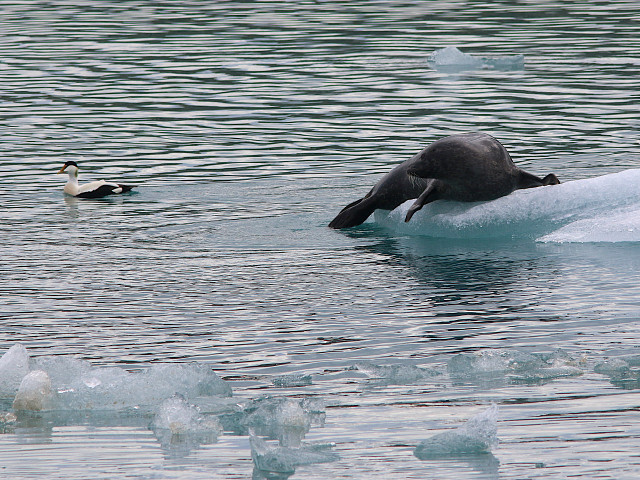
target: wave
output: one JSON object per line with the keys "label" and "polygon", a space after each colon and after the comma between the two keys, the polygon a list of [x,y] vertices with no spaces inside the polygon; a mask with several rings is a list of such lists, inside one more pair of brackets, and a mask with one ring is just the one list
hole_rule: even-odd
{"label": "wave", "polygon": [[437,201],[427,205],[408,222],[404,222],[405,214],[414,201],[409,200],[392,211],[377,210],[374,217],[376,222],[384,227],[403,234],[447,238],[528,238],[543,242],[640,242],[640,169],[633,169],[588,179],[571,181],[558,185],[514,191],[510,195],[486,202],[469,202]]}

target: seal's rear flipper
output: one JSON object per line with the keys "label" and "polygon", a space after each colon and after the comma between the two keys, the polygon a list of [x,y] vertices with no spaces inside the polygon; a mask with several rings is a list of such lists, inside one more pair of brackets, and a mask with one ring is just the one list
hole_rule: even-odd
{"label": "seal's rear flipper", "polygon": [[527,172],[521,170],[517,188],[520,189],[528,188],[551,185],[561,184],[555,174],[551,173],[546,176],[542,179],[534,175]]}
{"label": "seal's rear flipper", "polygon": [[361,224],[376,210],[376,201],[370,197],[366,197],[348,205],[330,222],[329,227],[335,229],[350,228]]}
{"label": "seal's rear flipper", "polygon": [[557,185],[561,183],[555,174],[551,173],[547,175],[542,179],[542,183],[544,186],[551,185]]}

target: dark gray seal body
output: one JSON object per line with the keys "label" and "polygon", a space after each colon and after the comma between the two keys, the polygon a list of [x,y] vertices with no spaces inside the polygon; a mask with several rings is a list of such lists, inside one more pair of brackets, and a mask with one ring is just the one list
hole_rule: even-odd
{"label": "dark gray seal body", "polygon": [[481,133],[452,135],[436,141],[408,160],[397,166],[382,178],[365,197],[346,206],[328,226],[336,229],[352,227],[362,223],[377,209],[392,210],[409,199],[418,198],[408,211],[405,221],[409,221],[415,212],[421,209],[425,204],[441,199],[470,202],[491,200],[507,195],[517,189],[528,188],[561,183],[554,174],[550,174],[542,179],[518,168],[500,142],[491,136]]}

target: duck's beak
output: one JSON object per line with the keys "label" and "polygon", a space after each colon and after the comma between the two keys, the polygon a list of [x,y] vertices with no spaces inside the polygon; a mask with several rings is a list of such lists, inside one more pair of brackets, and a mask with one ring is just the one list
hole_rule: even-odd
{"label": "duck's beak", "polygon": [[63,167],[56,173],[60,174],[64,172],[66,168],[67,165],[63,165]]}

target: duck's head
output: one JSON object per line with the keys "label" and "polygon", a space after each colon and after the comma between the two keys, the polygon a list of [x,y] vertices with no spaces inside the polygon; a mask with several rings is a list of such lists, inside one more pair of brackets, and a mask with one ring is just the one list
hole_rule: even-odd
{"label": "duck's head", "polygon": [[67,161],[59,171],[57,172],[58,174],[66,172],[71,176],[77,177],[78,175],[78,167],[76,162],[74,161]]}

